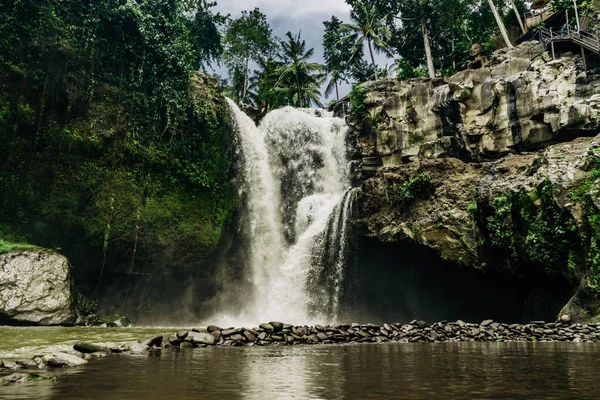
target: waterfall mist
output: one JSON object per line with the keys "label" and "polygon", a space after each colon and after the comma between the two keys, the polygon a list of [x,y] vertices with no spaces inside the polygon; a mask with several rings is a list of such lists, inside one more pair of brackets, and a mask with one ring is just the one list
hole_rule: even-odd
{"label": "waterfall mist", "polygon": [[[231,101],[229,101],[233,118],[239,135],[242,183],[239,191],[245,207],[238,232],[243,238],[246,269],[246,284],[222,282],[225,298],[237,308],[220,307],[224,314],[211,317],[211,321],[227,324],[254,323],[271,320],[281,320],[292,323],[320,322],[335,317],[339,290],[342,280],[344,255],[334,255],[329,247],[334,246],[344,252],[342,243],[348,224],[348,215],[355,192],[350,190],[350,184],[346,142],[347,127],[344,121],[320,110],[300,110],[289,107],[269,113],[259,127]],[[314,290],[316,281],[310,276],[323,275],[319,261],[328,263],[335,276],[327,280],[333,291],[331,296],[319,295]],[[329,235],[340,239],[329,239]]]}

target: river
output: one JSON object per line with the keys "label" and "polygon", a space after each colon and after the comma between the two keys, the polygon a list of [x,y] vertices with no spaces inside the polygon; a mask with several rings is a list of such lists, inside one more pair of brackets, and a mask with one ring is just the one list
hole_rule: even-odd
{"label": "river", "polygon": [[[86,366],[56,371],[55,378],[0,387],[0,398],[5,399],[217,399],[260,398],[303,399],[386,398],[409,399],[539,399],[596,399],[600,390],[600,382],[597,373],[600,369],[600,344],[584,343],[450,343],[415,344],[390,343],[374,344],[185,349],[181,350],[166,350],[137,355],[117,355],[91,361]],[[28,345],[23,351],[35,352],[37,348],[49,345],[71,346],[73,337],[93,341],[120,341],[131,340],[160,329],[36,328],[0,328],[1,338],[0,353],[5,355],[24,344]]]}

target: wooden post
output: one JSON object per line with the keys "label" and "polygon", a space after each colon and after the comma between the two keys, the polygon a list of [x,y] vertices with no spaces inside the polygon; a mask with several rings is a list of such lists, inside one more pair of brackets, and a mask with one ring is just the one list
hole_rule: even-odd
{"label": "wooden post", "polygon": [[583,62],[584,70],[587,71],[587,67],[586,56],[584,47],[581,47],[581,50]]}

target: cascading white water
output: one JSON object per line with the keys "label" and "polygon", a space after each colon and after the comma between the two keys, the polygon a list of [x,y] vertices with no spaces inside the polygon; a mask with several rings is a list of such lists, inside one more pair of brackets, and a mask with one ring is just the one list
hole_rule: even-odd
{"label": "cascading white water", "polygon": [[315,240],[311,250],[311,271],[308,282],[308,287],[311,293],[309,304],[313,310],[317,310],[320,316],[336,321],[339,317],[340,305],[343,295],[342,290],[346,285],[346,277],[350,250],[349,245],[351,238],[350,223],[357,195],[359,189],[353,188],[345,193],[341,202],[336,205],[327,223],[327,227]]}
{"label": "cascading white water", "polygon": [[269,113],[257,129],[252,120],[230,101],[230,105],[240,138],[243,164],[243,188],[247,205],[247,220],[250,224],[248,241],[250,257],[248,264],[254,291],[235,322],[247,321],[254,323],[271,320],[280,320],[292,323],[305,323],[314,322],[322,316],[309,314],[308,278],[314,258],[313,252],[318,240],[327,229],[333,210],[346,209],[346,205],[338,206],[349,188],[348,163],[346,152],[346,125],[344,121],[320,110],[300,110],[289,107]]}

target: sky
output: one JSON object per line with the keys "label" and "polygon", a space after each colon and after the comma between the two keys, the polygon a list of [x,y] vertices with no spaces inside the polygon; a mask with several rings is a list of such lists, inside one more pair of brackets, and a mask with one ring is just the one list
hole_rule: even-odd
{"label": "sky", "polygon": [[[217,6],[213,9],[224,14],[229,14],[233,17],[238,17],[243,10],[251,10],[257,7],[266,15],[275,35],[279,38],[284,38],[286,33],[290,31],[295,35],[298,31],[302,31],[302,39],[306,40],[307,48],[315,48],[314,62],[324,63],[323,56],[322,39],[324,31],[323,22],[330,19],[333,14],[345,22],[349,22],[350,7],[342,0],[217,0]],[[346,95],[351,89],[350,85],[343,85],[340,89],[340,97]]]}

